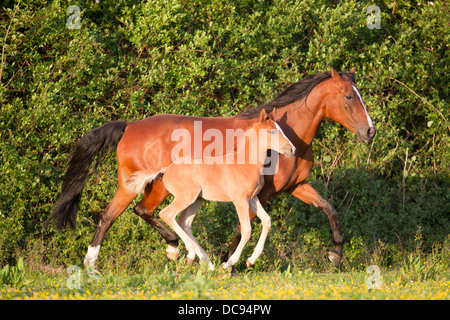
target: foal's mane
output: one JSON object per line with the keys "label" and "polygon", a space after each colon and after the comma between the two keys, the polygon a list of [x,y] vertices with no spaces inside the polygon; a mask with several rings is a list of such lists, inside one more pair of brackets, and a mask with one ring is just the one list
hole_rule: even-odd
{"label": "foal's mane", "polygon": [[[318,72],[311,75],[302,80],[291,85],[275,99],[268,103],[263,105],[260,105],[254,108],[248,109],[238,115],[238,117],[245,119],[251,119],[255,118],[259,116],[260,112],[263,108],[269,113],[276,109],[284,107],[296,101],[300,100],[304,98],[306,104],[306,100],[311,91],[321,82],[332,77],[330,71],[325,72]],[[338,73],[343,77],[355,83],[354,73]]]}

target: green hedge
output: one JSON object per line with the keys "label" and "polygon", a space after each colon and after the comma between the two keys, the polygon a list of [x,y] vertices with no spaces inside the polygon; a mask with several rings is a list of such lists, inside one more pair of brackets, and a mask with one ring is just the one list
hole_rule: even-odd
{"label": "green hedge", "polygon": [[[41,231],[41,224],[48,216],[57,197],[70,154],[79,138],[92,128],[116,119],[132,121],[162,113],[210,116],[230,116],[273,98],[288,85],[318,71],[357,68],[357,83],[378,131],[373,143],[366,146],[357,142],[354,135],[331,121],[325,121],[317,134],[314,147],[316,164],[309,182],[338,209],[350,256],[361,246],[374,251],[380,243],[406,247],[413,244],[414,233],[420,229],[428,248],[435,242],[444,242],[449,232],[449,85],[449,9],[441,2],[379,1],[381,29],[367,28],[367,4],[360,1],[170,1],[53,1],[29,0],[14,8],[16,1],[7,1],[1,10],[0,33],[3,66],[0,82],[0,168],[0,264],[13,261],[18,253],[39,252],[43,263],[80,264],[94,232],[97,217],[117,189],[115,156],[107,156],[86,188],[81,201],[76,235],[70,232]],[[292,261],[299,252],[307,253],[308,248],[327,247],[331,241],[331,231],[325,216],[316,209],[285,195],[272,200],[268,208],[274,221],[263,260],[269,265],[279,261]],[[158,265],[164,264],[162,238],[129,210],[119,218],[110,232],[100,255],[100,261],[116,261],[118,265],[138,265],[143,258]],[[204,236],[202,244],[219,257],[231,239],[237,218],[230,205],[206,203],[195,224],[195,232]],[[73,13],[66,13],[69,4],[81,8],[80,29],[68,29],[66,22]]]}

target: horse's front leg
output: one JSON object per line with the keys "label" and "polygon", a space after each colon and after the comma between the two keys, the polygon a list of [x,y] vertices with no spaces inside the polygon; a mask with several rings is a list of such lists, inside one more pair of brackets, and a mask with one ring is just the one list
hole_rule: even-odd
{"label": "horse's front leg", "polygon": [[[193,241],[195,243],[200,246],[193,236],[191,229],[192,223],[197,213],[203,202],[203,199],[198,199],[183,211],[179,216],[177,222],[180,226]],[[196,253],[195,252],[195,247],[187,247],[188,253],[187,260],[190,265],[194,261]]]}
{"label": "horse's front leg", "polygon": [[249,215],[249,204],[247,199],[243,200],[239,199],[237,201],[233,201],[237,211],[239,219],[239,223],[241,227],[240,234],[240,239],[239,243],[235,249],[234,253],[231,255],[227,262],[223,263],[223,268],[226,269],[233,266],[238,261],[243,250],[251,235],[251,223]]}
{"label": "horse's front leg", "polygon": [[338,218],[338,214],[335,208],[316,191],[312,186],[305,182],[298,185],[290,194],[306,203],[314,206],[322,210],[326,215],[330,223],[332,231],[333,237],[333,241],[335,248],[329,252],[328,258],[335,266],[339,266],[343,253],[343,238]]}

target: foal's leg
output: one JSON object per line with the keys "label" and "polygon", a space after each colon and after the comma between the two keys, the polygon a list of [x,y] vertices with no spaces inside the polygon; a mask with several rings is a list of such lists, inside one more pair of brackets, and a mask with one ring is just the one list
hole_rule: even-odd
{"label": "foal's leg", "polygon": [[155,180],[145,188],[143,199],[133,208],[134,212],[157,230],[162,236],[168,244],[166,251],[166,255],[171,259],[175,260],[178,253],[178,243],[179,239],[177,235],[156,217],[154,215],[154,210],[165,200],[169,193],[164,186],[161,178]]}
{"label": "foal's leg", "polygon": [[[227,255],[224,259],[224,261],[227,261],[232,255],[235,252],[238,245],[241,239],[241,229],[239,221],[235,228],[235,235],[229,247]],[[261,204],[265,204],[270,195],[269,193],[264,193],[265,189],[263,189],[257,196]],[[255,211],[254,213],[250,207],[249,215],[250,223],[252,223],[256,216]],[[237,275],[237,273],[233,266],[230,273],[233,275]]]}
{"label": "foal's leg", "polygon": [[[193,241],[200,247],[200,246],[192,234],[191,229],[192,223],[199,209],[203,202],[203,199],[198,198],[198,199],[181,213],[177,221],[180,226]],[[195,247],[186,248],[188,251],[187,260],[190,265],[195,259]]]}
{"label": "foal's leg", "polygon": [[251,234],[251,225],[249,215],[249,204],[248,200],[242,200],[238,201],[232,201],[235,206],[239,217],[239,221],[241,228],[241,236],[239,244],[237,246],[235,251],[228,260],[223,266],[224,269],[228,268],[234,265],[239,259],[244,247],[250,238]]}
{"label": "foal's leg", "polygon": [[262,231],[260,237],[254,250],[251,256],[246,263],[247,267],[251,267],[255,262],[262,252],[263,251],[266,238],[271,226],[271,221],[270,217],[264,209],[259,200],[257,196],[250,200],[250,210],[257,213],[255,214],[261,219],[262,227]]}
{"label": "foal's leg", "polygon": [[138,194],[132,193],[125,187],[119,183],[119,188],[117,192],[114,197],[102,213],[99,220],[96,232],[92,241],[88,249],[84,262],[85,266],[90,267],[94,266],[97,259],[100,248],[103,241],[106,233],[117,218],[126,208],[130,203]]}
{"label": "foal's leg", "polygon": [[175,196],[175,198],[172,203],[161,211],[159,216],[173,229],[185,244],[187,248],[195,248],[195,252],[201,261],[208,261],[208,263],[210,270],[214,270],[214,267],[205,251],[200,247],[196,241],[191,239],[187,233],[179,226],[175,218],[177,214],[185,209],[192,204],[197,196],[193,199],[190,197],[179,197]]}

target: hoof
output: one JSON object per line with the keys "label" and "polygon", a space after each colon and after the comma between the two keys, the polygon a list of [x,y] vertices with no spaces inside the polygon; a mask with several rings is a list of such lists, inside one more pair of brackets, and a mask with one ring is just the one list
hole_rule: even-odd
{"label": "hoof", "polygon": [[226,262],[222,264],[223,269],[226,269],[224,270],[229,269],[231,272],[231,268],[233,268],[233,266],[230,262]]}
{"label": "hoof", "polygon": [[166,249],[166,256],[170,259],[175,261],[178,255],[179,251],[179,249],[178,248],[171,245],[169,245]]}
{"label": "hoof", "polygon": [[247,268],[249,268],[253,266],[254,264],[249,260],[251,259],[247,259],[246,264]]}
{"label": "hoof", "polygon": [[341,255],[334,250],[331,250],[329,253],[328,258],[336,267],[340,267]]}
{"label": "hoof", "polygon": [[187,257],[186,256],[187,262],[190,265],[192,265],[195,260],[196,256],[195,252],[193,251],[189,251]]}

